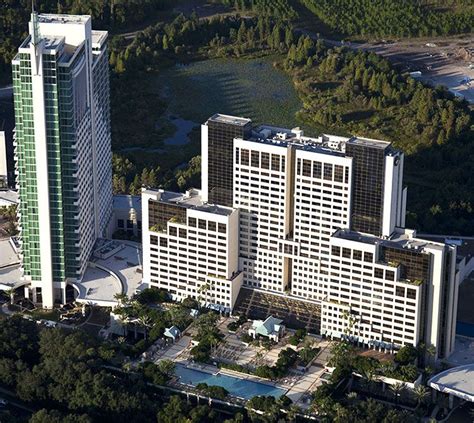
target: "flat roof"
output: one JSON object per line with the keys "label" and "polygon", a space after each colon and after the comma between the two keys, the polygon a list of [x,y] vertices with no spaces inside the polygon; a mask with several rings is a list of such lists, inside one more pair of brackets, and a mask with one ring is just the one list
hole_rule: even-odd
{"label": "flat roof", "polygon": [[141,211],[141,196],[123,195],[113,195],[113,210],[129,210],[133,208],[137,211]]}
{"label": "flat roof", "polygon": [[433,388],[441,392],[448,393],[467,401],[474,402],[474,364],[465,365],[456,367],[444,371],[434,376],[428,380],[428,385]]}
{"label": "flat roof", "polygon": [[80,292],[78,299],[93,301],[115,301],[114,296],[121,293],[122,289],[120,281],[118,280],[108,272],[98,268],[89,265],[84,274],[82,281],[78,284],[80,288]]}
{"label": "flat roof", "polygon": [[9,238],[0,239],[0,268],[20,263],[19,257],[12,245]]}
{"label": "flat roof", "polygon": [[347,143],[352,144],[356,144],[364,146],[382,149],[384,149],[391,145],[391,142],[380,140],[373,139],[362,137],[354,136],[347,141]]}
{"label": "flat roof", "polygon": [[239,117],[217,113],[208,119],[208,121],[210,121],[229,124],[242,127],[252,122],[251,119]]}
{"label": "flat roof", "polygon": [[21,269],[20,264],[15,264],[9,266],[0,268],[0,290],[6,290],[11,288],[20,286],[25,283],[22,280],[22,273]]}
{"label": "flat roof", "polygon": [[[17,191],[9,190],[0,190],[0,206],[2,206],[10,204],[18,204],[19,202],[19,196]],[[7,204],[2,204],[5,203]]]}
{"label": "flat roof", "polygon": [[142,251],[138,243],[134,243],[130,241],[114,241],[121,244],[125,247],[109,258],[104,260],[95,258],[91,259],[92,265],[88,266],[81,282],[75,285],[81,290],[78,299],[89,301],[101,301],[116,302],[115,295],[123,292],[131,297],[142,283]]}
{"label": "flat roof", "polygon": [[229,216],[234,212],[233,208],[212,204],[202,202],[202,197],[198,194],[186,194],[160,190],[146,190],[145,192],[159,197],[156,201],[179,206],[182,207],[225,216]]}
{"label": "flat roof", "polygon": [[396,231],[390,238],[380,238],[374,235],[367,234],[341,229],[336,231],[333,235],[335,237],[373,245],[378,244],[390,247],[413,249],[416,251],[423,252],[424,247],[428,246],[432,249],[437,249],[441,250],[444,248],[444,244],[423,239],[411,236],[411,231],[401,233]]}
{"label": "flat roof", "polygon": [[97,30],[92,30],[91,33],[93,47],[100,47],[107,38],[109,32],[105,31]]}
{"label": "flat roof", "polygon": [[142,258],[142,252],[140,244],[127,241],[120,241],[116,240],[116,242],[122,243],[125,247],[106,260],[94,258],[93,262],[102,266],[110,270],[118,276],[122,283],[124,291],[128,296],[132,296],[142,282],[142,271],[143,267]]}
{"label": "flat roof", "polygon": [[38,23],[57,23],[70,24],[85,23],[91,19],[91,15],[78,15],[56,14],[38,14]]}

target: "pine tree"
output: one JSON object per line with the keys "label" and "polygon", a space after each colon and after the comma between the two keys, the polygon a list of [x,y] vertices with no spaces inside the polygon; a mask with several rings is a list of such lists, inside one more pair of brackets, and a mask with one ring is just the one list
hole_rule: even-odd
{"label": "pine tree", "polygon": [[166,51],[169,49],[169,44],[168,37],[165,33],[165,35],[163,35],[162,44],[163,42],[163,50]]}
{"label": "pine tree", "polygon": [[286,28],[285,37],[285,44],[287,47],[288,48],[293,44],[294,40],[293,32],[291,28],[289,27]]}

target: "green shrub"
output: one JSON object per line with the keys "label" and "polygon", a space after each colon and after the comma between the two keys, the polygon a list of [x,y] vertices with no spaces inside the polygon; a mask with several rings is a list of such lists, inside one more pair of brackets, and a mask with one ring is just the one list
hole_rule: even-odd
{"label": "green shrub", "polygon": [[250,344],[250,343],[255,340],[251,337],[251,336],[246,333],[245,333],[240,337],[242,338],[240,338],[242,342]]}
{"label": "green shrub", "polygon": [[152,383],[159,385],[163,385],[170,379],[166,374],[162,372],[158,366],[152,362],[145,362],[140,365],[140,369],[144,375],[145,379]]}
{"label": "green shrub", "polygon": [[214,398],[223,400],[224,399],[228,396],[229,392],[224,388],[219,386],[210,386],[205,383],[200,383],[196,385],[196,389],[202,393],[212,398]]}
{"label": "green shrub", "polygon": [[410,345],[406,345],[402,347],[401,347],[395,356],[395,362],[399,363],[400,365],[404,365],[412,363],[417,359],[418,355],[418,351],[414,346]]}
{"label": "green shrub", "polygon": [[200,342],[197,346],[193,347],[190,352],[193,359],[199,362],[205,363],[209,362],[210,358],[210,354],[211,348],[209,344],[205,342]]}
{"label": "green shrub", "polygon": [[308,332],[304,329],[298,329],[289,339],[289,343],[292,345],[296,346],[306,337],[307,333]]}
{"label": "green shrub", "polygon": [[237,322],[232,322],[228,324],[227,327],[228,330],[233,332],[237,331],[240,326]]}

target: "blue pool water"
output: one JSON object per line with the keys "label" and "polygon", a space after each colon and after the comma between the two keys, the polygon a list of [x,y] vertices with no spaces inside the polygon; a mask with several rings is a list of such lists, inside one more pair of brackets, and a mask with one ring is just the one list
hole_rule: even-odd
{"label": "blue pool water", "polygon": [[262,383],[245,380],[230,376],[219,374],[215,375],[197,370],[188,368],[181,365],[176,365],[175,374],[179,379],[180,383],[194,386],[200,383],[205,383],[211,386],[219,386],[225,388],[231,395],[242,398],[247,399],[260,395],[279,397],[283,395],[286,391],[283,389]]}
{"label": "blue pool water", "polygon": [[474,337],[474,324],[458,321],[456,327],[456,334],[468,337]]}

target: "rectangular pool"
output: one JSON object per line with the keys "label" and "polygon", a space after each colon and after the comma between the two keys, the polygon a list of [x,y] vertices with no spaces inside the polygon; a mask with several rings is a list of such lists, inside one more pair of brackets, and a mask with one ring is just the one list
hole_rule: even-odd
{"label": "rectangular pool", "polygon": [[177,364],[175,370],[175,374],[178,378],[180,383],[195,386],[200,383],[205,383],[211,386],[219,386],[224,388],[233,396],[248,399],[259,395],[279,397],[285,394],[286,390],[262,383],[242,379],[221,374],[214,375],[209,373],[193,369]]}

